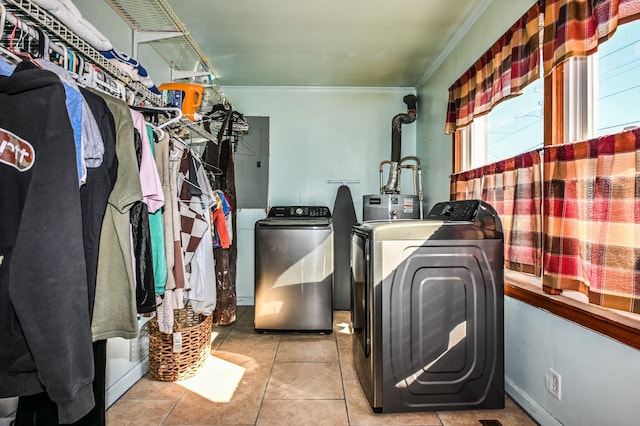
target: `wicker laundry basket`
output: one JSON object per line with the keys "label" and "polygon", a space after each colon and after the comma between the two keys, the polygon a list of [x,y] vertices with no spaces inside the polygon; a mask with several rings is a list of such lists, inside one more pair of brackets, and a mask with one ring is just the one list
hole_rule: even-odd
{"label": "wicker laundry basket", "polygon": [[[203,365],[210,353],[212,322],[212,315],[207,316],[194,312],[189,304],[183,309],[174,310],[174,317],[173,334],[162,333],[159,329],[156,317],[149,320],[149,371],[152,377],[160,381],[172,382],[186,379],[194,376]],[[174,337],[179,332],[181,336],[181,344],[174,345]]]}

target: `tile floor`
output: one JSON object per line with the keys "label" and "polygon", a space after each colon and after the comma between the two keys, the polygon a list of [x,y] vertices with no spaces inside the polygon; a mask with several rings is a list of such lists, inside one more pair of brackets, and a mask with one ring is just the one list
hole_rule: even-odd
{"label": "tile floor", "polygon": [[334,317],[334,332],[330,334],[255,334],[253,327],[253,307],[238,307],[238,320],[231,326],[214,326],[214,330],[211,355],[204,366],[194,378],[174,383],[156,381],[148,373],[107,410],[107,426],[176,425],[404,425],[425,425],[444,426],[473,425],[514,426],[537,424],[508,397],[505,410],[379,414],[373,413],[360,386],[353,365],[351,342],[348,332],[349,312],[336,310]]}

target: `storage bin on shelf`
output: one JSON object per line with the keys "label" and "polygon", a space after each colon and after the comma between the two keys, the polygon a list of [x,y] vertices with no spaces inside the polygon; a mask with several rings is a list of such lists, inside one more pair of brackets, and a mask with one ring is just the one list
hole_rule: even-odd
{"label": "storage bin on shelf", "polygon": [[[152,377],[160,381],[173,382],[187,379],[194,376],[203,365],[210,353],[212,325],[212,315],[207,316],[194,312],[189,304],[183,309],[174,310],[174,318],[173,333],[169,334],[161,332],[155,317],[149,321],[149,371]],[[181,338],[181,344],[177,341]]]}

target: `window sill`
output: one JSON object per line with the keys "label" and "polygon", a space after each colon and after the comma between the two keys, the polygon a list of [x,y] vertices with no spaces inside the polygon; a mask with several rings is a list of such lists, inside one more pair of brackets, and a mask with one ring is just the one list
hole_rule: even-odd
{"label": "window sill", "polygon": [[640,316],[617,311],[582,302],[563,295],[551,295],[544,292],[540,286],[533,283],[526,277],[519,277],[520,274],[512,274],[505,272],[504,294],[536,307],[547,310],[551,313],[576,323],[634,348],[640,349]]}

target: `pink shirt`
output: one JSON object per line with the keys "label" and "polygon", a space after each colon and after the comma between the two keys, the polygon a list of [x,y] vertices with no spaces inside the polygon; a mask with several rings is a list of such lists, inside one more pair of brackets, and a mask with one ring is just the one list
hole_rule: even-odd
{"label": "pink shirt", "polygon": [[151,149],[150,143],[146,129],[146,123],[143,115],[139,111],[131,110],[134,126],[138,131],[142,140],[142,144],[140,172],[140,179],[143,197],[142,201],[147,205],[149,213],[153,213],[164,205],[164,197],[162,185]]}

